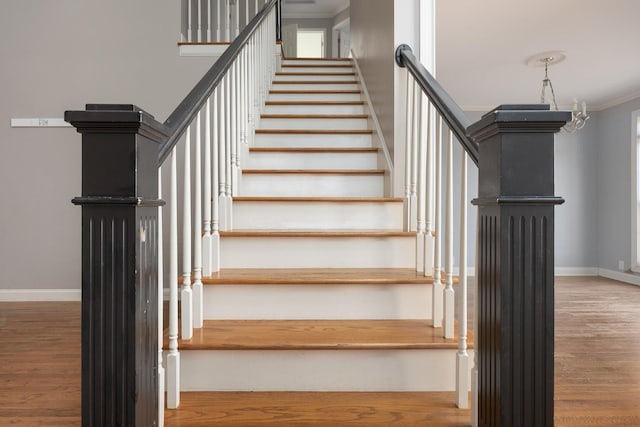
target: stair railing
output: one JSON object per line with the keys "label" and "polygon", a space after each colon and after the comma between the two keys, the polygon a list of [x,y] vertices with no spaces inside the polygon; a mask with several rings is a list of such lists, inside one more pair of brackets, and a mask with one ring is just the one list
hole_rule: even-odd
{"label": "stair railing", "polygon": [[[255,128],[277,66],[276,41],[279,15],[279,0],[269,0],[237,35],[232,43],[165,121],[160,123],[136,105],[88,104],[85,111],[67,111],[64,118],[83,134],[82,196],[73,200],[82,207],[83,228],[82,275],[82,419],[86,425],[163,425],[165,379],[167,408],[177,408],[180,401],[180,371],[178,297],[180,280],[181,320],[180,337],[188,340],[203,323],[202,278],[220,269],[220,231],[232,229],[232,196],[236,194],[241,173],[242,155],[252,143]],[[168,255],[169,309],[169,346],[163,370],[163,255]],[[168,184],[168,251],[163,250],[162,188],[163,181]],[[177,197],[179,183],[182,189],[181,200]]]}
{"label": "stair railing", "polygon": [[[229,43],[237,37],[250,23],[253,17],[257,15],[269,0],[181,0],[182,9],[181,42],[192,43]],[[277,23],[276,36],[279,41],[280,18],[280,0],[276,5]]]}
{"label": "stair railing", "polygon": [[[418,60],[407,45],[400,45],[395,52],[396,64],[407,69],[405,187],[406,228],[417,232],[417,240],[417,270],[433,277],[433,322],[435,327],[442,326],[444,338],[454,338],[453,237],[453,141],[455,137],[463,149],[460,161],[460,212],[458,336],[458,351],[456,359],[456,405],[461,408],[469,407],[468,390],[472,389],[472,422],[473,426],[553,425],[553,228],[554,206],[563,200],[553,195],[553,152],[554,134],[572,117],[568,111],[550,111],[548,105],[503,105],[484,115],[479,122],[471,124],[458,106]],[[478,226],[476,240],[475,340],[474,367],[469,384],[469,357],[467,351],[467,206],[467,169],[468,157],[478,166],[479,180],[478,197],[471,202],[478,207]],[[442,152],[446,152],[444,174],[442,166]],[[444,187],[445,201],[443,208],[441,192]]]}

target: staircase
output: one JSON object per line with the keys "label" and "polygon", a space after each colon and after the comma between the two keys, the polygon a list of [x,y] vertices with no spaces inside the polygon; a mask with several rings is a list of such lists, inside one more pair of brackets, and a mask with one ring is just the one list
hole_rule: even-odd
{"label": "staircase", "polygon": [[442,329],[432,326],[432,279],[416,272],[416,233],[403,231],[403,199],[384,197],[384,170],[378,163],[378,148],[373,145],[370,123],[351,60],[296,60],[284,60],[273,82],[255,134],[254,144],[244,152],[238,195],[233,198],[233,230],[220,232],[221,271],[204,278],[204,327],[194,330],[193,339],[180,340],[182,402],[188,405],[190,391],[454,391],[458,339],[444,339]]}

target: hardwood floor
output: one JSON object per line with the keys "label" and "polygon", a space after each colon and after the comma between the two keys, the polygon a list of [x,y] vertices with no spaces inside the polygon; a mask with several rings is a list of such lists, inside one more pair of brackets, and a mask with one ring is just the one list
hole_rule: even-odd
{"label": "hardwood floor", "polygon": [[[601,278],[556,278],[556,402],[555,425],[563,427],[604,426],[640,426],[640,288]],[[0,303],[0,426],[80,426],[80,303],[47,302],[43,303]],[[316,425],[329,426],[352,425],[375,426],[469,426],[469,412],[454,408],[454,393],[279,393],[276,400],[271,393],[184,393],[180,410],[166,412],[168,426],[305,426]]]}

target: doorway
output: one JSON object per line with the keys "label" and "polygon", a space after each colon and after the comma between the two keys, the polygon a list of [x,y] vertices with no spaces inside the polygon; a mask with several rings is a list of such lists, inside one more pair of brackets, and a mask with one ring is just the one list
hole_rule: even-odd
{"label": "doorway", "polygon": [[325,57],[325,46],[326,30],[307,29],[298,29],[297,36],[297,57],[304,58],[321,58]]}

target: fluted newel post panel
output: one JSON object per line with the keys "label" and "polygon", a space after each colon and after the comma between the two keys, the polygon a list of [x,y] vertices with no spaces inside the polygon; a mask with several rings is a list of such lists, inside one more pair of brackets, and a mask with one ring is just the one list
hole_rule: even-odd
{"label": "fluted newel post panel", "polygon": [[468,135],[479,144],[479,197],[472,202],[478,206],[478,251],[476,264],[478,287],[478,330],[476,348],[478,352],[478,425],[509,427],[532,426],[553,426],[554,355],[554,207],[564,201],[554,195],[554,135],[571,117],[571,112],[549,110],[549,105],[502,105],[468,128]]}
{"label": "fluted newel post panel", "polygon": [[75,198],[72,203],[82,206],[82,423],[84,427],[115,426],[158,426],[158,207],[164,203],[158,198],[158,144],[168,137],[167,129],[150,115],[133,105],[86,105],[86,111],[66,111],[65,117],[82,135],[82,196]]}

